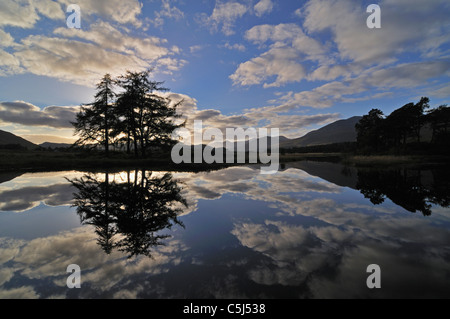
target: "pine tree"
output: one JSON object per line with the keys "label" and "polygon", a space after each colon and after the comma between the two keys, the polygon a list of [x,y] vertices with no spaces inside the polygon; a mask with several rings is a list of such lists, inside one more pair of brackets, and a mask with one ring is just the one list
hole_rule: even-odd
{"label": "pine tree", "polygon": [[140,151],[141,156],[145,157],[148,150],[152,147],[168,147],[175,143],[171,138],[172,132],[182,125],[175,124],[175,119],[179,117],[176,111],[181,102],[173,106],[169,106],[171,101],[155,93],[168,90],[160,86],[164,83],[149,80],[150,70],[140,72],[132,72],[128,71],[125,75],[118,78],[117,83],[123,88],[123,92],[119,96],[117,103],[118,115],[122,120],[122,133],[126,134],[127,146],[127,152],[130,153],[131,142],[133,142],[135,156],[137,157]]}
{"label": "pine tree", "polygon": [[97,91],[94,97],[95,99],[93,103],[82,105],[80,111],[76,116],[76,121],[72,123],[75,128],[75,134],[79,134],[79,137],[75,144],[81,146],[91,145],[96,147],[98,143],[104,145],[105,153],[108,156],[110,141],[114,136],[113,129],[117,121],[113,107],[114,105],[115,94],[113,90],[114,82],[109,74],[106,74],[96,86]]}

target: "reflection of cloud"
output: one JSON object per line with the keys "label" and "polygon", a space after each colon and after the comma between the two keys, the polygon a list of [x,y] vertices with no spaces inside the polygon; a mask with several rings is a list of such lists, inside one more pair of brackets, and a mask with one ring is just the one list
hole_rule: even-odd
{"label": "reflection of cloud", "polygon": [[73,200],[73,190],[70,184],[66,184],[57,184],[46,186],[27,187],[10,190],[0,191],[0,211],[8,211],[21,212],[32,208],[38,206],[41,201],[48,205],[53,206],[69,205]]}
{"label": "reflection of cloud", "polygon": [[[191,205],[185,214],[195,211],[201,200],[219,199],[226,194],[236,194],[243,200],[261,201],[276,209],[276,213],[258,212],[253,220],[247,212],[243,219],[233,214],[232,229],[227,229],[242,245],[236,251],[233,240],[233,252],[218,261],[220,277],[206,271],[200,279],[207,278],[196,293],[221,298],[251,298],[253,291],[243,290],[241,284],[250,280],[268,291],[273,284],[284,289],[296,289],[294,296],[314,298],[414,297],[441,294],[448,292],[448,246],[450,235],[444,226],[448,221],[448,211],[443,209],[433,211],[433,219],[425,219],[417,215],[405,214],[402,209],[388,203],[376,207],[353,200],[362,197],[357,191],[348,190],[337,200],[332,199],[344,189],[296,169],[289,169],[270,176],[260,175],[259,170],[248,167],[235,167],[222,170],[199,173],[174,172],[174,178],[183,182],[183,195]],[[66,292],[58,293],[65,287],[67,275],[64,271],[69,263],[80,264],[82,271],[82,298],[105,296],[119,298],[138,298],[144,296],[170,296],[186,297],[186,290],[170,291],[171,281],[164,275],[183,270],[186,262],[200,270],[210,265],[209,253],[185,245],[180,237],[167,241],[165,246],[155,247],[150,258],[126,259],[125,255],[116,251],[109,255],[104,254],[96,241],[97,237],[92,227],[84,226],[71,231],[29,241],[0,238],[0,285],[7,285],[9,290],[0,290],[0,296],[46,297],[37,284],[34,290],[28,287],[27,280],[50,282],[49,292],[54,288],[58,294],[50,297],[65,297]],[[27,174],[1,185],[11,186],[18,197],[21,192],[30,199],[37,194],[45,175],[39,178]],[[366,267],[374,262],[382,268],[382,290],[370,294],[365,284],[367,278]],[[58,196],[58,180],[48,177],[55,201],[65,199]],[[126,179],[126,174],[111,174],[110,180]],[[12,287],[19,273],[24,287]],[[82,173],[65,173],[75,177]],[[155,281],[147,280],[152,274]],[[2,187],[0,197],[6,192]],[[347,192],[354,192],[351,197]]]}
{"label": "reflection of cloud", "polygon": [[238,238],[243,245],[263,254],[273,261],[259,265],[249,271],[250,278],[257,283],[268,285],[279,284],[287,286],[292,285],[307,285],[309,294],[302,297],[323,298],[352,298],[371,297],[365,285],[367,266],[374,263],[382,266],[384,287],[390,287],[377,296],[394,297],[416,297],[428,294],[420,289],[428,288],[433,293],[447,291],[446,279],[448,275],[448,258],[442,248],[442,243],[450,243],[450,235],[447,230],[439,227],[416,216],[407,216],[381,212],[369,206],[339,204],[330,199],[316,199],[299,203],[280,197],[277,204],[289,205],[296,215],[308,216],[324,223],[324,226],[309,226],[288,224],[284,218],[283,221],[265,220],[264,224],[252,223],[235,223],[232,233]]}
{"label": "reflection of cloud", "polygon": [[[114,252],[109,255],[104,254],[96,241],[96,234],[90,226],[86,226],[75,229],[71,232],[66,232],[44,238],[38,238],[25,243],[16,241],[13,256],[9,251],[9,258],[8,267],[0,268],[0,282],[8,282],[13,276],[13,272],[20,271],[21,276],[29,279],[42,280],[52,277],[54,286],[65,287],[67,275],[65,271],[69,264],[78,264],[82,271],[82,287],[91,287],[84,290],[87,298],[92,293],[91,289],[101,294],[107,292],[111,289],[115,291],[114,295],[124,298],[135,297],[139,290],[129,291],[121,288],[122,283],[124,287],[131,276],[143,274],[160,274],[168,271],[169,265],[176,265],[180,263],[180,258],[176,255],[186,248],[179,242],[175,240],[170,241],[164,246],[155,248],[151,258],[138,258],[134,260],[128,260],[125,255],[119,252]],[[10,290],[0,290],[0,295],[9,296],[16,296],[20,298],[37,298],[39,294],[32,294],[28,289],[19,288]],[[6,250],[0,248],[2,255]]]}
{"label": "reflection of cloud", "polygon": [[300,200],[285,193],[313,192],[311,193],[340,193],[341,187],[323,181],[319,181],[302,171],[295,169],[290,169],[269,177],[268,176],[259,174],[259,170],[248,167],[233,167],[225,169],[205,173],[191,174],[174,174],[175,178],[185,183],[186,185],[183,195],[187,199],[190,208],[189,212],[185,211],[184,215],[196,210],[192,206],[196,207],[196,204],[199,199],[219,199],[225,194],[241,194],[245,199],[260,200],[266,202],[283,204],[283,211],[288,212],[295,211],[296,204]]}
{"label": "reflection of cloud", "polygon": [[39,297],[34,290],[33,287],[25,286],[22,287],[9,289],[7,290],[0,290],[0,299],[35,299]]}

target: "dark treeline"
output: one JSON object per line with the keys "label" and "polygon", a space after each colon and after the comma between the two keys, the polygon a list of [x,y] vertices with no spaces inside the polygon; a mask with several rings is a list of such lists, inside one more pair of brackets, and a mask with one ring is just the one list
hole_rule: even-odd
{"label": "dark treeline", "polygon": [[372,109],[368,114],[364,116],[356,126],[357,136],[357,153],[366,155],[377,154],[445,154],[449,155],[450,145],[450,108],[446,105],[442,105],[434,109],[430,109],[429,100],[427,97],[423,97],[418,103],[409,103],[394,111],[386,117],[380,109]]}
{"label": "dark treeline", "polygon": [[352,153],[356,152],[357,148],[356,142],[345,142],[341,143],[337,143],[322,145],[317,145],[300,147],[296,147],[287,149],[283,148],[280,149],[280,153],[281,155],[296,153],[300,154],[317,153]]}
{"label": "dark treeline", "polygon": [[150,70],[139,72],[127,72],[126,74],[114,79],[107,73],[97,85],[93,103],[83,105],[74,122],[75,132],[79,137],[75,145],[84,148],[102,149],[108,155],[111,148],[121,151],[125,151],[129,154],[134,153],[135,157],[141,156],[146,157],[150,151],[155,149],[166,150],[173,146],[176,142],[171,137],[174,130],[184,125],[176,124],[175,120],[181,116],[177,114],[176,109],[182,102],[172,105],[170,100],[162,97],[156,93],[168,90],[160,86],[164,83],[149,80]]}

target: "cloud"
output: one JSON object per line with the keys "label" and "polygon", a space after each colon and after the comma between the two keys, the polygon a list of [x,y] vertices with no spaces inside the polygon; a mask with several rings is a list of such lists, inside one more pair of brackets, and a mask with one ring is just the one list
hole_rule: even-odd
{"label": "cloud", "polygon": [[367,83],[372,86],[381,88],[410,87],[416,87],[421,85],[431,79],[444,76],[450,76],[450,59],[439,59],[439,60],[399,64],[393,67],[375,71],[367,77]]}
{"label": "cloud", "polygon": [[261,25],[253,27],[246,32],[245,38],[252,43],[261,45],[271,41],[270,49],[259,56],[248,61],[240,64],[237,69],[230,77],[234,85],[248,86],[261,84],[271,77],[275,77],[275,81],[271,83],[263,83],[264,88],[283,86],[288,83],[299,82],[307,77],[307,69],[300,63],[310,60],[322,61],[327,59],[325,56],[325,51],[320,43],[306,35],[298,25],[294,24],[281,24],[277,25]]}
{"label": "cloud", "polygon": [[230,50],[235,50],[243,52],[246,50],[245,46],[242,44],[234,43],[236,44],[231,44],[228,42],[226,42],[224,46],[226,48]]}
{"label": "cloud", "polygon": [[426,7],[422,1],[409,2],[385,0],[378,4],[382,9],[382,28],[375,30],[368,29],[365,25],[367,16],[365,9],[359,1],[350,1],[320,0],[318,1],[309,1],[304,8],[305,21],[303,26],[310,32],[319,32],[328,29],[332,31],[334,36],[334,41],[339,52],[341,59],[350,59],[355,62],[378,63],[388,59],[396,58],[399,54],[409,52],[416,52],[423,54],[438,53],[441,45],[450,41],[449,31],[450,27],[446,12],[449,8],[449,4],[445,1],[436,0],[427,2]]}
{"label": "cloud", "polygon": [[[81,8],[83,25],[82,29],[71,29],[64,27],[55,28],[52,35],[43,34],[29,35],[19,39],[13,39],[11,35],[0,29],[1,46],[11,48],[7,51],[0,49],[0,76],[24,73],[29,73],[56,78],[60,80],[87,86],[93,86],[106,72],[116,76],[128,70],[135,70],[139,71],[154,66],[156,73],[172,74],[182,68],[188,61],[174,57],[182,52],[178,47],[173,45],[169,47],[166,39],[149,36],[142,37],[130,35],[131,31],[125,27],[128,23],[138,28],[142,24],[138,17],[141,12],[141,4],[137,1],[98,1],[82,0],[77,3]],[[70,3],[66,0],[58,2],[44,0],[34,1],[30,0],[19,3],[12,1],[0,4],[6,10],[10,10],[26,17],[24,22],[14,18],[15,24],[9,23],[7,19],[1,19],[3,23],[16,27],[29,28],[34,27],[41,15],[54,19],[65,18],[65,13],[60,9]],[[162,5],[165,9],[164,16],[176,17],[178,11],[167,9],[166,2]]]}
{"label": "cloud", "polygon": [[248,7],[240,3],[233,1],[226,2],[216,1],[215,8],[210,16],[202,15],[200,21],[201,23],[205,24],[211,28],[211,31],[217,32],[221,25],[221,31],[227,36],[233,35],[235,33],[233,29],[235,21],[239,18],[241,18],[244,14],[248,12]]}
{"label": "cloud", "polygon": [[8,33],[1,29],[0,30],[0,46],[3,47],[8,47],[14,44],[14,38]]}
{"label": "cloud", "polygon": [[15,45],[13,56],[20,64],[23,69],[34,74],[47,76],[83,85],[92,86],[107,72],[114,76],[122,74],[127,70],[143,70],[153,65],[157,66],[154,71],[169,74],[182,68],[186,61],[172,57],[180,52],[179,48],[175,46],[167,48],[167,40],[154,37],[141,38],[129,36],[107,22],[99,22],[91,25],[90,30],[82,30],[63,28],[58,28],[52,33],[56,36],[31,35],[21,40],[21,42]]}
{"label": "cloud", "polygon": [[[29,29],[34,27],[36,23],[43,16],[53,20],[64,20],[66,17],[66,7],[73,2],[69,0],[60,0],[56,1],[46,0],[7,0],[0,2],[0,27],[4,25]],[[99,17],[122,24],[129,23],[139,28],[142,24],[138,17],[141,13],[142,4],[136,0],[125,1],[117,0],[78,0],[77,3],[80,7],[83,19],[83,21]]]}
{"label": "cloud", "polygon": [[163,25],[164,23],[164,18],[178,20],[184,18],[184,13],[178,8],[174,6],[170,6],[170,4],[169,0],[162,0],[162,6],[161,4],[162,9],[159,11],[155,11],[155,17],[152,21],[155,26],[155,27],[159,27]]}
{"label": "cloud", "polygon": [[234,85],[246,86],[259,84],[274,76],[276,77],[275,81],[271,83],[264,83],[264,88],[273,87],[277,87],[290,82],[300,82],[306,75],[306,71],[304,67],[297,62],[299,58],[298,52],[288,47],[275,47],[260,56],[244,63],[240,64],[235,73],[230,76],[230,78],[233,82]]}
{"label": "cloud", "polygon": [[32,5],[30,1],[21,1],[7,0],[0,2],[0,26],[8,26],[24,28],[28,29],[33,27],[37,20],[39,20],[39,17],[35,9]]}
{"label": "cloud", "polygon": [[75,114],[79,111],[79,107],[48,106],[41,110],[40,108],[32,104],[22,101],[16,101],[14,102],[0,102],[0,120],[5,122],[14,123],[31,126],[47,126],[55,128],[73,128],[70,122],[75,120]]}
{"label": "cloud", "polygon": [[23,68],[20,66],[20,62],[14,55],[7,52],[1,49],[0,50],[0,76],[6,76],[15,74],[19,74],[24,72]]}
{"label": "cloud", "polygon": [[193,45],[195,46],[191,46],[189,47],[190,53],[195,53],[203,49],[204,47],[204,45]]}
{"label": "cloud", "polygon": [[[354,1],[319,0],[308,2],[295,13],[301,20],[300,24],[256,25],[245,32],[245,38],[265,51],[259,56],[241,63],[230,77],[234,85],[245,86],[261,85],[265,88],[276,87],[303,81],[320,82],[316,86],[304,91],[290,92],[273,101],[281,109],[293,109],[301,107],[324,108],[332,107],[338,103],[351,103],[384,97],[392,94],[392,89],[401,89],[412,94],[417,88],[425,85],[439,97],[446,91],[436,82],[431,81],[448,77],[448,50],[444,46],[450,42],[450,24],[443,9],[450,7],[445,1],[435,0],[425,6],[419,1],[411,3],[386,0],[380,3],[382,10],[382,29],[372,30],[366,27],[367,12],[360,2]],[[329,31],[331,35],[329,42],[321,35]],[[408,53],[408,62],[398,62],[403,60],[404,55]]]}
{"label": "cloud", "polygon": [[0,298],[3,299],[35,299],[39,298],[39,295],[34,291],[33,287],[27,286],[21,286],[23,287],[9,289],[5,290],[0,290]]}
{"label": "cloud", "polygon": [[310,131],[314,126],[328,124],[341,118],[340,113],[331,113],[310,115],[282,114],[295,109],[298,105],[290,100],[294,98],[290,96],[285,104],[280,106],[271,106],[248,109],[239,114],[227,115],[216,109],[209,109],[199,110],[197,106],[197,100],[187,95],[172,92],[168,93],[164,93],[163,96],[169,98],[173,104],[184,101],[177,110],[186,121],[186,128],[193,131],[193,125],[194,121],[199,120],[203,121],[203,128],[211,127],[220,129],[225,133],[226,128],[232,128],[241,127],[245,128],[250,127],[280,128],[280,134],[289,137],[297,138]]}
{"label": "cloud", "polygon": [[[351,103],[357,101],[365,101],[390,95],[391,89],[400,88],[408,90],[415,95],[417,94],[417,88],[429,83],[434,79],[438,79],[444,77],[449,76],[450,64],[449,59],[441,59],[432,61],[404,63],[388,67],[373,69],[350,78],[345,78],[341,81],[332,81],[308,91],[303,91],[292,95],[286,96],[286,102],[281,103],[280,108],[293,108],[301,106],[316,108],[327,108],[339,103]],[[335,72],[336,76],[340,76],[345,68],[339,66],[331,70],[326,68],[321,75],[316,72],[315,77],[328,76],[329,72]],[[423,94],[428,94],[431,92],[424,92]]]}
{"label": "cloud", "polygon": [[[81,12],[83,17],[92,18],[98,16],[107,21],[111,21],[123,24],[131,24],[137,27],[141,27],[142,23],[139,17],[142,11],[142,3],[137,0],[121,1],[123,0],[78,0],[77,3],[80,7]],[[59,0],[63,5],[64,10],[73,1],[69,0]]]}
{"label": "cloud", "polygon": [[256,16],[260,17],[265,14],[270,13],[272,10],[274,5],[272,1],[270,0],[262,0],[255,4],[254,8]]}

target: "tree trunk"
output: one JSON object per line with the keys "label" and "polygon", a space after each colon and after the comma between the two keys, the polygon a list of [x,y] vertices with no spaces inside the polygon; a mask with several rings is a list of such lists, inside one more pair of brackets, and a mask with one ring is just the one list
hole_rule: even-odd
{"label": "tree trunk", "polygon": [[[108,112],[106,109],[105,116],[105,153],[107,158],[109,154],[109,134],[108,119],[107,112]],[[107,106],[106,107],[107,109]]]}

